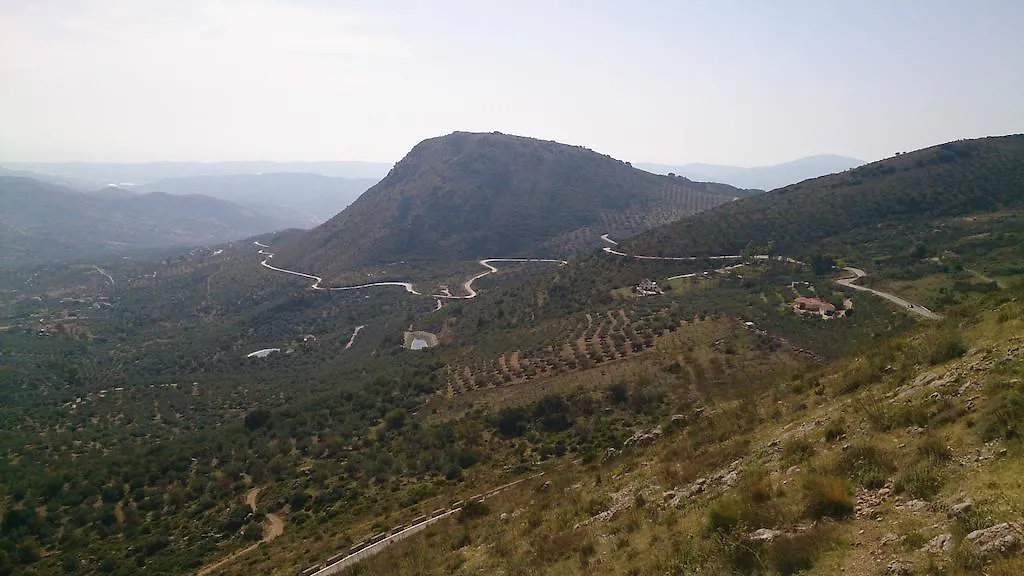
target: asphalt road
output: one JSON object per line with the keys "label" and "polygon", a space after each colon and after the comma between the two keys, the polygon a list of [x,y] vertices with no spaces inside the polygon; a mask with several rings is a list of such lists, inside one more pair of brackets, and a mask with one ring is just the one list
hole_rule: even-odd
{"label": "asphalt road", "polygon": [[[363,289],[372,287],[393,286],[401,286],[409,293],[415,295],[423,295],[416,290],[410,282],[396,281],[379,282],[348,286],[336,287],[322,287],[323,278],[315,275],[281,268],[274,266],[269,263],[274,254],[261,249],[269,247],[258,242],[253,243],[261,248],[257,253],[265,257],[261,262],[262,266],[271,270],[309,279],[313,281],[310,289],[335,291]],[[463,289],[466,294],[462,296],[457,296],[450,293],[429,295],[436,299],[473,299],[479,294],[471,287],[475,281],[499,270],[490,264],[494,262],[535,262],[567,264],[566,260],[534,258],[489,258],[478,261],[479,264],[487,268],[487,270],[472,277],[463,283]]]}
{"label": "asphalt road", "polygon": [[855,282],[868,274],[863,270],[851,267],[847,267],[842,270],[855,274],[853,276],[836,280],[837,284],[856,290],[870,293],[894,303],[910,312],[932,320],[940,320],[942,316],[930,310],[923,306],[916,304],[892,294],[855,284]]}
{"label": "asphalt road", "polygon": [[[911,302],[893,294],[858,285],[854,282],[868,275],[864,270],[852,267],[847,267],[842,270],[852,273],[854,276],[836,280],[837,284],[856,290],[870,293],[896,304],[907,311],[932,320],[940,320],[942,316],[920,305]],[[693,256],[673,257],[668,257],[633,255],[622,252],[609,247],[604,247],[603,251],[609,254],[638,259],[676,261],[692,261],[705,259],[718,260],[739,259],[743,256],[735,255],[697,257]],[[763,255],[755,255],[752,259],[761,260],[776,259],[792,263],[804,265],[804,263],[788,257]],[[606,234],[601,236],[602,240],[616,246],[618,244]],[[670,277],[670,279],[693,277],[701,273],[693,273]],[[736,265],[715,270],[716,273],[740,266]]]}

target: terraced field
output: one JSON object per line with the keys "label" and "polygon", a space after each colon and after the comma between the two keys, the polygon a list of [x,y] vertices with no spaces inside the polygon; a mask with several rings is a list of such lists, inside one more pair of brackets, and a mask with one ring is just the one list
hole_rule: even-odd
{"label": "terraced field", "polygon": [[447,383],[438,393],[449,397],[479,389],[512,386],[536,379],[581,370],[627,358],[654,345],[657,339],[687,322],[663,301],[655,303],[638,301],[621,307],[575,315],[563,321],[551,331],[554,335],[543,345],[525,349],[513,349],[490,358],[469,359],[446,367]]}

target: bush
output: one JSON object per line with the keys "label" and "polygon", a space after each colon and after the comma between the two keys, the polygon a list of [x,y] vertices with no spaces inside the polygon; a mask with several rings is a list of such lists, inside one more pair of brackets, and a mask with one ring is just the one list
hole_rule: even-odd
{"label": "bush", "polygon": [[829,543],[831,530],[819,526],[805,532],[795,534],[776,539],[771,545],[766,554],[768,565],[781,575],[788,576],[809,570],[816,562]]}
{"label": "bush", "polygon": [[873,428],[878,431],[883,432],[890,430],[897,425],[896,418],[891,409],[889,404],[879,398],[859,398],[854,400],[854,404]]}
{"label": "bush", "polygon": [[587,500],[584,506],[584,510],[588,516],[593,517],[609,508],[611,505],[611,500],[607,496],[601,495],[596,495]]}
{"label": "bush", "polygon": [[750,473],[737,490],[738,494],[723,497],[711,504],[707,512],[705,528],[708,533],[729,534],[741,529],[752,529],[775,526],[781,523],[784,512],[778,503],[772,501],[773,491],[771,483],[763,472],[755,471]]}
{"label": "bush", "polygon": [[724,497],[714,502],[708,509],[706,521],[706,528],[708,532],[715,533],[728,533],[733,531],[739,526],[743,508],[741,501],[735,497]]}
{"label": "bush", "polygon": [[945,333],[931,345],[928,355],[929,362],[934,365],[943,363],[962,356],[966,353],[967,349],[961,336],[956,331],[950,331]]}
{"label": "bush", "polygon": [[1024,437],[1024,386],[1020,386],[1021,390],[1012,390],[999,395],[991,402],[983,415],[981,428],[983,437],[986,441],[997,439],[1013,440]]}
{"label": "bush", "polygon": [[740,487],[743,499],[752,504],[762,504],[772,499],[773,492],[771,483],[767,475],[762,471],[750,472]]}
{"label": "bush", "polygon": [[983,504],[976,504],[971,508],[960,513],[954,520],[954,534],[959,537],[963,537],[973,531],[983,529],[993,525],[995,521],[988,507]]}
{"label": "bush", "polygon": [[931,459],[926,459],[918,462],[902,473],[897,479],[895,486],[897,491],[910,493],[913,497],[927,500],[933,499],[940,492],[945,480],[942,468],[940,464]]}
{"label": "bush", "polygon": [[882,450],[871,444],[854,444],[839,455],[832,467],[834,472],[849,479],[859,485],[869,489],[877,489],[883,486],[888,478],[896,469],[891,456]]}
{"label": "bush", "polygon": [[406,419],[406,415],[404,411],[398,408],[390,410],[385,414],[384,419],[385,424],[388,430],[396,430],[403,427]]}
{"label": "bush", "polygon": [[849,517],[854,509],[854,501],[844,479],[837,476],[827,475],[829,476],[813,476],[808,478],[804,486],[804,492],[806,500],[806,515],[813,519],[829,518],[840,519]]}
{"label": "bush", "polygon": [[985,558],[975,545],[969,541],[963,540],[956,546],[952,552],[952,557],[953,563],[965,573],[981,573],[985,566]]}
{"label": "bush", "polygon": [[788,465],[795,465],[806,461],[813,457],[816,452],[814,445],[809,440],[801,437],[786,443],[782,449],[782,454],[784,462]]}
{"label": "bush", "polygon": [[918,455],[921,460],[931,460],[935,462],[948,462],[952,457],[952,451],[939,437],[932,435],[928,435],[922,440],[917,447],[917,451]]}
{"label": "bush", "polygon": [[825,441],[830,443],[838,440],[846,435],[846,422],[844,418],[840,417],[829,421],[824,430],[824,437]]}
{"label": "bush", "polygon": [[608,386],[608,394],[611,401],[616,404],[624,404],[628,399],[628,389],[625,383],[617,382]]}
{"label": "bush", "polygon": [[451,550],[458,550],[470,544],[470,538],[467,530],[463,529],[454,533],[452,537],[451,546]]}
{"label": "bush", "polygon": [[484,517],[490,513],[490,508],[483,501],[470,500],[464,504],[459,515],[459,521],[464,522],[469,519]]}
{"label": "bush", "polygon": [[500,434],[507,438],[522,436],[526,431],[528,426],[529,416],[525,409],[521,407],[503,408],[497,417],[497,427]]}
{"label": "bush", "polygon": [[265,425],[270,418],[271,414],[265,410],[256,410],[247,414],[244,419],[244,425],[246,429],[250,431],[258,429]]}

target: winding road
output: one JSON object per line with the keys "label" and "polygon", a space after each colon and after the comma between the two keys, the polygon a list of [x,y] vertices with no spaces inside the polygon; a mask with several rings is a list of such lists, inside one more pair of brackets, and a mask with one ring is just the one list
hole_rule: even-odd
{"label": "winding road", "polygon": [[855,275],[853,276],[836,280],[837,284],[856,290],[870,293],[885,299],[898,305],[911,312],[932,320],[941,320],[942,316],[921,305],[915,304],[908,301],[895,295],[855,284],[853,283],[862,278],[868,275],[864,270],[851,267],[846,267],[842,269]]}
{"label": "winding road", "polygon": [[102,275],[106,277],[112,286],[117,286],[114,280],[110,274],[102,268],[96,265],[92,265],[92,267],[97,273]]}
{"label": "winding road", "polygon": [[[842,268],[854,276],[835,280],[835,282],[845,287],[875,295],[898,305],[905,310],[931,320],[941,320],[942,316],[923,306],[913,303],[893,294],[858,285],[854,282],[868,275],[864,270],[852,267]],[[655,256],[631,255],[615,249],[610,246],[605,246],[602,251],[608,254],[643,260],[681,261],[714,260],[729,260],[744,259],[742,255],[665,257]],[[791,258],[780,256],[756,255],[751,258],[758,260],[768,260],[773,259],[801,265],[806,263]],[[671,277],[667,280],[695,277],[704,272],[696,272]],[[724,272],[745,265],[741,263],[714,270],[714,272]],[[600,239],[614,246],[618,246],[617,242],[612,239],[605,233]]]}
{"label": "winding road", "polygon": [[[261,249],[257,253],[265,257],[260,264],[271,270],[309,279],[313,281],[310,288],[314,290],[332,291],[356,290],[374,287],[393,286],[401,286],[409,293],[415,295],[424,295],[414,289],[412,283],[400,281],[389,281],[337,287],[321,287],[322,277],[311,274],[276,267],[268,263],[274,254],[262,249],[270,247],[255,240],[253,244]],[[497,267],[491,265],[492,262],[527,263],[556,263],[560,265],[566,265],[568,261],[557,259],[531,258],[488,258],[477,261],[488,270],[472,277],[463,283],[462,287],[466,295],[460,296],[453,295],[449,292],[429,295],[439,301],[443,299],[474,299],[478,294],[472,286],[475,281],[498,271]]]}

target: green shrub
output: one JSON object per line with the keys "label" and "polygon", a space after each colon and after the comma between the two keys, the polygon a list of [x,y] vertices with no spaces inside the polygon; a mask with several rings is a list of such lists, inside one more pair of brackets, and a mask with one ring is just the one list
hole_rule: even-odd
{"label": "green shrub", "polygon": [[737,498],[732,496],[722,498],[712,503],[708,510],[706,521],[706,529],[712,533],[726,533],[734,531],[740,524],[743,507],[742,502]]}
{"label": "green shrub", "polygon": [[926,459],[917,462],[898,476],[895,485],[896,491],[906,492],[917,498],[928,500],[932,499],[940,492],[945,480],[942,466],[937,462],[931,459]]}
{"label": "green shrub", "polygon": [[935,462],[948,462],[952,457],[952,451],[940,438],[934,435],[928,435],[918,444],[917,449],[918,456],[922,460],[931,460]]}
{"label": "green shrub", "polygon": [[608,509],[611,505],[611,500],[607,496],[601,495],[600,495],[589,498],[584,505],[584,509],[589,518],[590,517],[594,516]]}
{"label": "green shrub", "polygon": [[976,504],[972,508],[961,513],[954,519],[954,533],[958,536],[962,537],[976,530],[987,528],[995,523],[992,514],[986,506]]}
{"label": "green shrub", "polygon": [[972,543],[963,539],[952,551],[952,557],[953,563],[965,573],[976,574],[980,574],[985,566],[985,558],[977,547]]}
{"label": "green shrub", "polygon": [[831,542],[831,528],[819,526],[810,530],[776,539],[769,547],[766,554],[767,564],[782,576],[788,576],[806,571],[813,567],[815,563]]}
{"label": "green shrub", "polygon": [[1024,437],[1024,386],[1019,386],[1020,390],[1011,390],[998,395],[989,404],[981,419],[981,429],[983,438],[987,441],[997,439],[1015,440]]}
{"label": "green shrub", "polygon": [[766,473],[762,470],[750,471],[747,476],[740,486],[741,498],[747,502],[754,504],[761,504],[771,500],[773,493],[772,485]]}
{"label": "green shrub", "polygon": [[470,537],[468,531],[465,529],[455,531],[451,538],[451,550],[458,550],[470,544]]}
{"label": "green shrub", "polygon": [[785,444],[782,449],[782,456],[785,463],[790,466],[804,462],[814,456],[816,450],[813,444],[805,438],[801,437],[790,441]]}
{"label": "green shrub", "polygon": [[889,404],[880,398],[855,398],[854,404],[858,411],[862,413],[872,428],[878,431],[883,432],[890,430],[896,426],[895,416]]}
{"label": "green shrub", "polygon": [[839,475],[848,478],[855,483],[869,489],[877,489],[883,486],[888,478],[896,469],[891,456],[881,449],[872,444],[859,443],[853,445],[838,456],[832,467],[834,472]]}
{"label": "green shrub", "polygon": [[839,417],[839,418],[831,420],[826,426],[824,430],[824,435],[825,441],[830,443],[838,440],[847,434],[847,423],[843,417]]}
{"label": "green shrub", "polygon": [[807,516],[813,519],[829,518],[838,519],[848,518],[854,511],[854,500],[844,479],[837,476],[829,475],[827,476],[812,476],[807,479],[804,485],[804,492],[806,503],[805,512]]}
{"label": "green shrub", "polygon": [[849,394],[859,389],[864,386],[881,380],[883,366],[878,366],[863,359],[859,359],[840,375],[838,383],[838,389],[840,394]]}
{"label": "green shrub", "polygon": [[929,350],[927,352],[929,362],[934,365],[943,363],[962,356],[967,352],[966,346],[960,334],[956,331],[951,330],[944,333],[931,343]]}
{"label": "green shrub", "polygon": [[481,501],[469,500],[463,506],[458,519],[460,522],[464,522],[469,519],[481,517],[488,515],[490,513],[490,509],[487,504]]}

